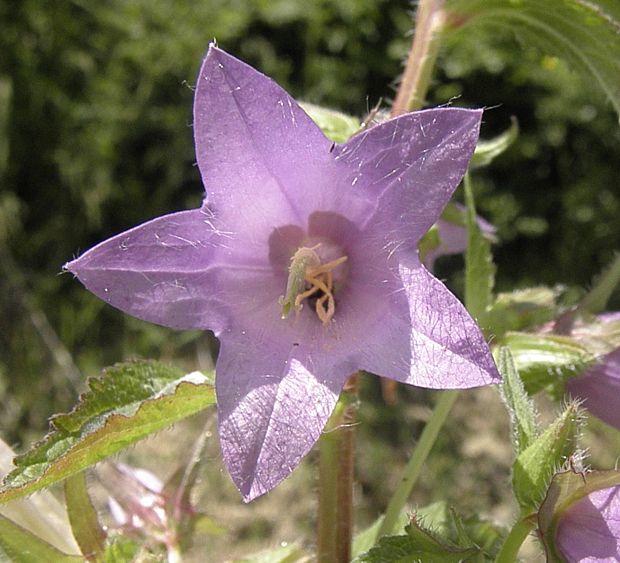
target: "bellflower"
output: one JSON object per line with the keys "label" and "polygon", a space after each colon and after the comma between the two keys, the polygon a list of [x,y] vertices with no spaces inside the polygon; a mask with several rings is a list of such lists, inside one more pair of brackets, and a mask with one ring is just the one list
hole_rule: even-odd
{"label": "bellflower", "polygon": [[267,492],[288,475],[315,443],[333,409],[345,380],[357,370],[366,370],[402,382],[430,388],[466,388],[496,382],[499,378],[483,335],[459,301],[420,264],[416,248],[420,238],[437,219],[464,174],[478,138],[481,111],[452,108],[429,110],[397,117],[356,135],[344,144],[333,144],[289,95],[272,80],[212,45],[201,67],[194,102],[194,132],[198,165],[207,194],[200,208],[163,216],[107,240],[65,266],[91,291],[112,305],[137,317],[177,329],[211,329],[221,341],[216,380],[220,439],[225,464],[246,501]]}
{"label": "bellflower", "polygon": [[[594,415],[613,427],[620,429],[620,348],[616,348],[611,351],[602,355],[596,363],[579,376],[568,380],[566,384],[566,390],[573,396],[582,399],[586,408]],[[616,332],[620,327],[620,313],[616,312],[598,316],[602,329],[617,325]],[[588,333],[587,329],[573,330],[573,336],[582,339],[593,340],[593,335]]]}
{"label": "bellflower", "polygon": [[598,490],[590,493],[568,507],[559,519],[555,536],[555,547],[568,563],[611,563],[620,560],[620,486],[616,486]]}

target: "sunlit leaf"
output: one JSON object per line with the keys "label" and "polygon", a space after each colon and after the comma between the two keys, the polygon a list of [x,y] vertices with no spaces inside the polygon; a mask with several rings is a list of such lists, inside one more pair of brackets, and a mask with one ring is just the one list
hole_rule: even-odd
{"label": "sunlit leaf", "polygon": [[103,376],[89,380],[90,391],[81,396],[80,402],[71,413],[54,417],[51,421],[52,431],[26,454],[17,457],[14,462],[16,467],[4,480],[0,493],[0,502],[26,495],[83,470],[135,442],[215,403],[215,395],[212,378],[198,372],[186,374],[179,370],[155,362],[138,361],[115,366],[105,371]]}

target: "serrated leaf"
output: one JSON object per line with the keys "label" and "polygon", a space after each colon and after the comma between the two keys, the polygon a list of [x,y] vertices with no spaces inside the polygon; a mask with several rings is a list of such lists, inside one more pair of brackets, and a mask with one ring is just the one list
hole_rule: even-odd
{"label": "serrated leaf", "polygon": [[519,37],[527,44],[534,45],[549,53],[564,59],[583,75],[589,84],[598,86],[620,114],[620,3],[614,0],[512,0],[449,0],[446,7],[448,23],[447,27],[453,31],[462,30],[464,38],[468,34],[475,34],[476,25],[490,27],[495,34],[500,28]]}
{"label": "serrated leaf", "polygon": [[67,510],[73,533],[82,553],[90,559],[94,557],[100,558],[105,550],[106,533],[99,523],[96,511],[93,506],[87,490],[85,473],[81,472],[68,478],[65,482],[65,499]]}
{"label": "serrated leaf", "polygon": [[381,539],[376,546],[356,560],[362,563],[410,563],[414,562],[429,563],[457,563],[472,557],[478,553],[478,549],[474,547],[463,549],[452,545],[440,539],[428,530],[413,521],[406,529],[407,534],[398,536],[386,536]]}
{"label": "serrated leaf", "polygon": [[346,141],[353,135],[360,130],[361,125],[360,121],[356,118],[335,110],[330,109],[306,102],[300,102],[300,105],[304,110],[319,127],[325,135],[327,137],[337,143],[342,143]]}
{"label": "serrated leaf", "polygon": [[[70,555],[63,553],[38,537],[5,517],[0,515],[0,551],[7,556],[8,560],[14,563],[39,563],[43,562],[66,563],[79,563],[84,561],[81,556]],[[1,552],[0,559],[3,559]]]}
{"label": "serrated leaf", "polygon": [[506,333],[501,343],[509,348],[515,364],[524,384],[526,391],[531,395],[543,389],[560,398],[564,392],[564,382],[571,377],[575,377],[587,369],[594,360],[593,355],[582,345],[571,338],[563,336],[521,333]]}
{"label": "serrated leaf", "polygon": [[484,327],[485,323],[486,312],[492,301],[492,292],[494,284],[495,267],[493,263],[490,243],[483,235],[476,219],[476,212],[472,187],[468,173],[464,177],[465,197],[467,212],[468,245],[465,257],[465,303],[470,314]]}
{"label": "serrated leaf", "polygon": [[52,431],[28,452],[14,459],[16,467],[4,480],[0,493],[0,502],[4,502],[33,492],[77,473],[143,438],[203,409],[216,403],[212,378],[198,372],[184,375],[182,371],[155,362],[137,361],[115,366],[105,371],[102,377],[89,380],[90,391],[82,396],[79,404],[71,413],[54,417],[51,422]]}
{"label": "serrated leaf", "polygon": [[[356,557],[370,550],[376,543],[378,533],[384,518],[382,514],[373,524],[361,532],[355,535],[352,542],[352,556]],[[401,532],[409,522],[409,518],[406,510],[403,510],[400,514],[397,523],[394,528],[395,532]]]}
{"label": "serrated leaf", "polygon": [[523,514],[536,511],[544,497],[549,483],[554,473],[575,450],[577,438],[580,430],[580,422],[582,415],[577,403],[569,404],[550,426],[527,448],[521,452],[514,462],[512,480],[514,492]]}
{"label": "serrated leaf", "polygon": [[560,517],[568,507],[582,498],[595,491],[620,485],[620,471],[616,470],[600,471],[592,471],[585,473],[579,473],[571,470],[556,473],[551,482],[544,501],[538,513],[538,520],[540,535],[547,549],[548,561],[554,563],[563,561],[554,550],[554,543],[557,526]]}
{"label": "serrated leaf", "polygon": [[527,394],[508,347],[501,347],[497,353],[499,371],[502,376],[502,382],[499,388],[503,400],[509,412],[511,423],[515,456],[517,456],[533,442],[538,434],[538,430],[536,420],[537,416],[533,402]]}
{"label": "serrated leaf", "polygon": [[514,142],[517,139],[519,131],[518,123],[515,117],[511,118],[511,126],[503,133],[490,140],[484,141],[479,141],[474,152],[470,165],[470,170],[487,166],[496,158],[506,151]]}

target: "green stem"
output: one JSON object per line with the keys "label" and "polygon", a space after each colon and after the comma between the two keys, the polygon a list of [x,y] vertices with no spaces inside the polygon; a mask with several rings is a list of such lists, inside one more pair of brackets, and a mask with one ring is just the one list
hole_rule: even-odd
{"label": "green stem", "polygon": [[416,11],[415,32],[398,92],[391,111],[392,117],[421,108],[424,103],[439,49],[441,32],[445,23],[444,0],[420,0]]}
{"label": "green stem", "polygon": [[351,558],[351,546],[353,525],[352,508],[352,496],[354,455],[354,426],[357,409],[357,373],[349,379],[319,441],[319,499],[317,533],[317,562],[322,563],[348,563]]}
{"label": "green stem", "polygon": [[518,553],[523,543],[535,525],[535,519],[530,517],[526,517],[518,520],[515,524],[506,538],[503,545],[495,559],[495,563],[516,563]]}
{"label": "green stem", "polygon": [[403,474],[400,484],[392,497],[377,535],[377,539],[384,535],[393,534],[400,515],[406,504],[419,475],[422,467],[430,452],[442,427],[445,422],[452,407],[458,396],[458,390],[442,391],[432,414],[423,431]]}

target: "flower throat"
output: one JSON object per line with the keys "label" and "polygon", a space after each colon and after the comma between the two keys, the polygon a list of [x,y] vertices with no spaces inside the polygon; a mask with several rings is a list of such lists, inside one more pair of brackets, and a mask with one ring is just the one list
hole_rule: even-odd
{"label": "flower throat", "polygon": [[334,269],[345,262],[349,257],[343,256],[322,264],[320,256],[316,252],[320,245],[318,244],[312,248],[302,247],[297,250],[291,259],[285,295],[278,300],[282,306],[282,318],[287,319],[292,307],[298,316],[303,306],[304,300],[315,299],[314,307],[317,315],[322,324],[326,326],[335,314],[334,283]]}

